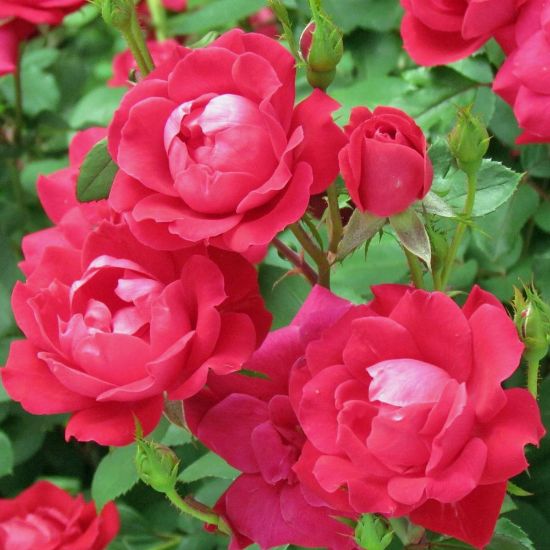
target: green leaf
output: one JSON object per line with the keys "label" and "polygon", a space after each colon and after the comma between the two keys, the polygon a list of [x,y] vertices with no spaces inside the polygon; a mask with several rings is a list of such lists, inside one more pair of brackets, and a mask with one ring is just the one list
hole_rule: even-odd
{"label": "green leaf", "polygon": [[425,227],[423,222],[413,209],[409,209],[404,212],[394,215],[389,218],[390,223],[393,228],[400,243],[410,252],[423,260],[428,267],[431,265],[431,244]]}
{"label": "green leaf", "polygon": [[506,518],[502,518],[498,520],[494,536],[487,547],[487,550],[535,550],[535,547],[525,532],[519,527]]}
{"label": "green leaf", "polygon": [[138,474],[134,463],[134,459],[136,452],[136,445],[134,444],[128,446],[115,448],[108,453],[101,461],[98,466],[93,477],[91,490],[97,509],[101,510],[106,503],[117,498],[131,489],[138,482]]}
{"label": "green leaf", "polygon": [[126,89],[121,87],[110,88],[112,87],[101,86],[92,90],[81,98],[76,105],[69,119],[70,126],[75,129],[81,129],[93,126],[107,126],[111,120],[114,112],[118,107]]}
{"label": "green leaf", "polygon": [[456,214],[450,205],[447,204],[442,198],[432,191],[430,191],[418,205],[418,210],[423,211],[427,213],[434,214],[438,215],[442,217],[452,218],[456,217]]}
{"label": "green leaf", "polygon": [[460,74],[474,81],[487,84],[492,83],[493,79],[493,72],[489,63],[484,57],[479,56],[475,57],[468,57],[459,61],[446,65]]}
{"label": "green leaf", "polygon": [[379,31],[388,31],[398,27],[401,14],[400,7],[398,3],[381,2],[377,0],[323,0],[323,7],[332,18],[337,25],[341,27],[346,34],[358,27]]}
{"label": "green leaf", "polygon": [[383,227],[386,222],[386,218],[381,218],[373,215],[367,212],[363,213],[357,208],[352,214],[347,224],[344,229],[343,237],[338,246],[337,257],[340,261],[360,246],[370,239]]}
{"label": "green leaf", "polygon": [[491,264],[499,262],[501,258],[510,255],[517,241],[521,239],[520,232],[522,228],[538,207],[539,200],[535,191],[524,184],[517,191],[506,203],[490,214],[475,221],[474,241],[478,248],[484,253]]}
{"label": "green leaf", "polygon": [[257,371],[246,369],[241,369],[236,373],[243,376],[262,379],[269,380],[270,378],[267,374]]}
{"label": "green leaf", "polygon": [[510,481],[508,481],[507,484],[507,492],[511,494],[512,495],[520,497],[525,497],[532,496],[533,494],[523,489],[517,485]]}
{"label": "green leaf", "polygon": [[534,219],[537,226],[546,233],[550,233],[550,202],[544,200],[541,204],[535,215]]}
{"label": "green leaf", "polygon": [[550,144],[533,144],[521,147],[521,157],[522,165],[527,172],[533,177],[544,178],[550,177]]}
{"label": "green leaf", "polygon": [[[521,179],[522,175],[504,166],[500,163],[492,160],[484,159],[478,173],[477,188],[472,217],[477,218],[493,212],[507,201],[514,193]],[[442,178],[440,173],[434,180],[432,191],[444,198],[455,212],[463,211],[467,193],[466,175],[461,171],[455,168],[450,168],[448,174]],[[441,169],[442,165],[437,167]]]}
{"label": "green leaf", "polygon": [[231,27],[238,21],[256,12],[265,5],[265,0],[216,0],[197,10],[179,14],[169,19],[169,31],[171,35],[196,34],[200,34],[214,29]]}
{"label": "green leaf", "polygon": [[77,199],[81,202],[97,201],[108,197],[114,178],[118,168],[112,159],[107,148],[107,140],[105,137],[95,145],[89,152],[83,162],[80,171],[77,184]]}
{"label": "green leaf", "polygon": [[12,472],[14,464],[14,457],[13,448],[10,440],[4,432],[0,431],[0,477],[13,473]]}
{"label": "green leaf", "polygon": [[184,469],[178,476],[178,480],[187,483],[210,477],[233,480],[241,473],[231,466],[219,456],[213,452],[209,452]]}

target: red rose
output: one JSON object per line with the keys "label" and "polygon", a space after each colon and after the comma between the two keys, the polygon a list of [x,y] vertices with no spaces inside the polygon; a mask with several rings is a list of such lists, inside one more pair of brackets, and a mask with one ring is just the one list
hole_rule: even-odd
{"label": "red rose", "polygon": [[242,472],[218,501],[216,508],[231,525],[234,536],[231,550],[245,548],[254,541],[264,548],[287,544],[343,550],[354,548],[351,529],[332,517],[338,513],[324,506],[322,501],[308,492],[298,481],[293,467],[301,452],[305,439],[290,404],[288,393],[288,380],[292,365],[303,356],[307,343],[318,336],[323,328],[332,324],[352,307],[350,303],[335,296],[321,287],[316,287],[302,307],[299,314],[290,326],[270,333],[262,346],[244,368],[266,374],[269,379],[249,378],[237,373],[222,377],[211,375],[208,380],[208,386],[196,396],[185,402],[185,416],[193,433],[206,445]]}
{"label": "red rose", "polygon": [[359,209],[382,217],[394,215],[405,210],[415,201],[423,198],[429,191],[433,177],[432,165],[426,150],[426,141],[422,131],[405,112],[389,107],[378,107],[372,112],[364,107],[357,107],[352,110],[349,124],[345,129],[349,142],[339,154],[340,167],[344,181],[352,199]]}
{"label": "red rose", "polygon": [[523,448],[526,443],[537,443],[544,433],[536,402],[526,389],[503,390],[500,384],[518,368],[523,348],[513,323],[500,303],[491,295],[475,287],[462,309],[444,294],[397,285],[374,287],[375,300],[367,306],[357,306],[307,348],[305,362],[295,365],[290,385],[292,404],[308,440],[294,469],[301,481],[333,507],[360,513],[380,513],[390,517],[409,515],[412,521],[434,531],[453,536],[481,548],[489,542],[505,496],[507,480],[527,468]]}
{"label": "red rose", "polygon": [[401,32],[405,48],[411,57],[420,65],[432,65],[445,64],[466,57],[480,48],[483,44],[513,21],[517,14],[519,8],[527,0],[401,0],[405,13],[401,27]]}
{"label": "red rose", "polygon": [[49,482],[39,481],[13,499],[0,499],[0,547],[5,550],[35,550],[39,549],[56,550],[104,550],[119,532],[119,516],[116,506],[111,502],[105,505],[101,513],[97,514],[93,502],[86,503],[81,495],[75,498]]}
{"label": "red rose", "polygon": [[120,168],[109,199],[114,209],[123,213],[137,238],[154,248],[177,249],[201,241],[243,253],[266,246],[278,232],[299,219],[305,211],[311,194],[323,192],[338,173],[337,154],[344,141],[344,135],[329,116],[338,105],[325,94],[317,90],[295,108],[295,59],[282,45],[266,36],[234,30],[225,34],[206,48],[191,50],[182,48],[178,56],[158,68],[126,94],[109,128],[109,145],[112,156]]}
{"label": "red rose", "polygon": [[0,76],[4,74],[14,72],[17,66],[18,50],[19,42],[29,37],[34,33],[36,25],[42,24],[57,25],[61,23],[65,15],[77,9],[84,4],[86,0],[0,0]]}
{"label": "red rose", "polygon": [[69,167],[57,171],[46,176],[40,176],[37,181],[37,190],[40,201],[47,215],[56,226],[35,232],[24,237],[22,241],[22,248],[25,258],[19,265],[24,274],[28,276],[38,264],[43,253],[47,246],[66,247],[80,249],[91,229],[103,220],[118,221],[119,216],[116,212],[112,211],[105,200],[88,203],[79,203],[76,198],[76,187],[79,170],[82,163],[89,150],[100,140],[106,136],[106,128],[90,128],[75,135],[69,147]]}
{"label": "red rose", "polygon": [[541,0],[534,0],[525,6],[514,29],[514,35],[516,47],[497,73],[492,89],[512,106],[519,124],[523,131],[516,143],[550,142],[550,4]]}
{"label": "red rose", "polygon": [[[134,59],[130,50],[128,49],[115,55],[112,62],[113,77],[108,81],[108,85],[113,87],[122,86],[128,86],[129,82],[129,75],[132,70],[137,70],[137,64]],[[172,39],[168,39],[161,42],[154,40],[148,40],[147,45],[148,49],[151,54],[154,64],[159,65],[169,59],[180,46],[176,40]]]}
{"label": "red rose", "polygon": [[32,414],[73,413],[66,429],[66,437],[74,436],[79,440],[92,440],[105,445],[125,445],[133,440],[135,414],[147,433],[158,424],[163,407],[163,393],[174,399],[183,399],[199,391],[204,384],[209,370],[223,375],[239,369],[265,337],[271,320],[259,294],[255,269],[238,254],[200,247],[173,253],[153,250],[136,241],[125,225],[114,225],[104,222],[86,238],[83,250],[52,246],[45,250],[39,264],[24,283],[17,283],[12,296],[12,306],[17,322],[27,339],[13,342],[2,378],[8,394]]}

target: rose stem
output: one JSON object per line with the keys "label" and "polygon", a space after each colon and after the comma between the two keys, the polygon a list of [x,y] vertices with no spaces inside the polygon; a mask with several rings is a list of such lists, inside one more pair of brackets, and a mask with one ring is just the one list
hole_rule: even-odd
{"label": "rose stem", "polygon": [[227,535],[231,535],[231,530],[222,517],[217,514],[211,509],[189,497],[182,499],[175,489],[174,489],[165,493],[167,497],[178,510],[199,520],[215,527],[222,533]]}
{"label": "rose stem", "polygon": [[527,387],[529,391],[535,399],[537,399],[538,393],[539,366],[539,361],[535,359],[530,359],[532,360],[528,360],[527,367]]}
{"label": "rose stem", "polygon": [[338,245],[342,237],[343,229],[339,206],[338,203],[338,197],[336,183],[334,182],[329,186],[327,190],[328,206],[329,210],[328,227],[330,237],[329,250],[331,253],[336,254]]}
{"label": "rose stem", "polygon": [[416,256],[403,246],[403,250],[407,259],[413,283],[416,288],[423,289],[424,287],[423,278],[423,274],[420,262]]}
{"label": "rose stem", "polygon": [[330,265],[324,252],[316,246],[309,236],[301,226],[299,222],[295,222],[289,226],[291,230],[304,249],[312,258],[315,262],[318,268],[318,284],[327,288],[330,289]]}
{"label": "rose stem", "polygon": [[152,17],[153,27],[154,25],[156,39],[159,41],[163,41],[168,38],[167,25],[167,21],[166,12],[162,3],[161,0],[147,0],[147,4]]}
{"label": "rose stem", "polygon": [[477,180],[477,173],[467,172],[467,186],[468,186],[466,202],[462,215],[463,219],[459,223],[450,246],[442,273],[441,277],[440,286],[437,290],[445,290],[453,265],[458,249],[463,237],[472,213],[475,199]]}
{"label": "rose stem", "polygon": [[273,246],[277,249],[279,253],[291,263],[298,268],[311,284],[312,286],[316,284],[318,279],[317,275],[310,265],[306,261],[305,259],[285,245],[283,242],[276,238],[274,238],[272,242]]}

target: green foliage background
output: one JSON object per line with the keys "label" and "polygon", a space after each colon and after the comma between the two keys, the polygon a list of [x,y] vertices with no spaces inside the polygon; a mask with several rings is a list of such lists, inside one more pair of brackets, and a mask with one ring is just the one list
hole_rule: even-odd
{"label": "green foliage background", "polygon": [[[385,104],[399,107],[414,116],[434,145],[431,152],[437,172],[433,190],[453,205],[463,202],[461,176],[451,166],[443,141],[453,125],[457,106],[472,103],[493,136],[487,157],[503,164],[488,163],[476,206],[478,217],[460,249],[460,265],[454,272],[450,284],[458,291],[468,291],[476,282],[506,303],[512,298],[512,285],[534,280],[546,300],[550,302],[550,152],[548,144],[517,146],[513,143],[519,131],[511,109],[491,92],[490,85],[503,56],[495,42],[470,58],[441,68],[418,68],[403,51],[398,28],[402,13],[397,0],[324,0],[324,6],[345,33],[345,54],[329,93],[343,105],[337,115],[339,124],[346,124],[352,106]],[[106,87],[113,55],[125,47],[120,37],[103,23],[91,5],[68,17],[63,26],[45,31],[27,45],[22,60],[24,126],[22,147],[12,145],[16,122],[12,76],[0,77],[0,365],[4,362],[11,341],[19,335],[9,308],[11,287],[22,276],[18,269],[21,236],[49,225],[36,196],[35,178],[68,165],[67,146],[75,131],[96,125],[107,125],[125,89]],[[132,447],[109,450],[95,445],[63,441],[64,416],[29,416],[0,389],[0,495],[5,497],[17,494],[39,478],[47,478],[72,491],[85,491],[101,503],[117,497],[123,520],[122,533],[111,546],[112,550],[207,550],[226,547],[227,541],[204,532],[199,523],[181,516],[160,496],[136,480]],[[368,264],[364,264],[364,251],[359,250],[337,267],[333,276],[333,291],[357,303],[370,298],[369,285],[384,282],[407,282],[408,272],[403,253],[391,232],[373,240],[368,249]],[[173,447],[182,460],[180,493],[191,492],[200,500],[212,505],[237,472],[207,451],[185,431],[165,421],[156,431],[153,438]],[[550,525],[550,440],[546,438],[539,449],[528,449],[531,469],[514,482],[534,495],[510,499],[507,517],[527,532],[536,549],[548,548]],[[189,0],[190,11],[170,16],[169,27],[173,35],[188,35],[188,43],[199,39],[210,30],[222,31],[239,24],[246,28],[246,17],[266,4],[261,0]],[[289,322],[309,291],[309,284],[297,275],[286,276],[290,266],[272,250],[260,268],[261,289],[275,317],[274,329]],[[502,550],[532,548],[521,536],[508,537],[509,525],[500,524],[501,534],[491,548]],[[546,426],[550,428],[550,382],[547,359],[543,366],[540,404]],[[298,33],[308,22],[307,0],[286,0]],[[311,90],[301,72],[298,77],[298,96],[303,97]],[[505,186],[498,180],[506,168],[525,175],[521,178],[504,177]],[[520,369],[511,383],[524,384],[524,372]],[[443,218],[437,228],[443,232],[451,227]],[[292,238],[284,235],[283,240],[294,245]],[[13,181],[20,179],[22,194]]]}

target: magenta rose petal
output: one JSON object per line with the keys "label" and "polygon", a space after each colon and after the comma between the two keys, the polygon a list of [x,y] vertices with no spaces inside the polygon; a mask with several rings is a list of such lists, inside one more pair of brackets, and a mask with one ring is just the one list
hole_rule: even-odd
{"label": "magenta rose petal", "polygon": [[5,367],[0,370],[3,383],[12,398],[20,402],[27,411],[33,414],[56,414],[62,412],[78,410],[93,405],[93,400],[79,393],[74,393],[62,384],[51,372],[44,361],[40,360],[36,355],[37,351],[29,341],[16,341],[11,344],[9,356]]}
{"label": "magenta rose petal", "polygon": [[520,360],[524,347],[517,337],[517,332],[513,322],[502,309],[487,305],[483,305],[471,316],[469,322],[472,329],[473,348],[475,365],[468,383],[468,389],[474,401],[477,415],[481,421],[488,421],[506,404],[506,398],[500,384],[515,371]]}
{"label": "magenta rose petal", "polygon": [[500,482],[516,475],[524,470],[528,465],[524,453],[524,445],[529,444],[538,444],[539,440],[545,435],[545,429],[541,422],[539,409],[533,397],[524,389],[515,388],[505,391],[506,404],[491,421],[489,425],[482,425],[480,436],[486,443],[488,450],[487,464],[483,476],[483,482],[488,484]]}
{"label": "magenta rose petal", "polygon": [[419,508],[410,513],[410,517],[413,522],[423,526],[428,529],[460,539],[480,549],[487,545],[492,537],[494,529],[506,492],[506,483],[498,483],[490,485],[481,485],[460,501],[452,504],[442,504],[434,500],[429,500]]}
{"label": "magenta rose petal", "polygon": [[102,445],[124,446],[134,439],[135,429],[135,417],[139,420],[145,436],[155,428],[159,421],[163,410],[164,404],[161,395],[146,400],[132,403],[110,402],[99,403],[89,408],[81,410],[72,415],[66,427],[65,436],[67,442],[72,436],[81,441],[94,441]]}

